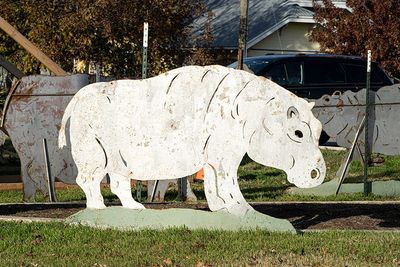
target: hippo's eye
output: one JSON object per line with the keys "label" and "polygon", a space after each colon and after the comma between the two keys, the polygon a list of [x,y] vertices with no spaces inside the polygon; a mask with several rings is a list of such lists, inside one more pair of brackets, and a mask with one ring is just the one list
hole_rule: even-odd
{"label": "hippo's eye", "polygon": [[298,117],[299,113],[297,109],[296,108],[292,106],[292,107],[289,108],[287,112],[287,116],[289,120],[290,119],[294,117]]}
{"label": "hippo's eye", "polygon": [[295,134],[298,138],[302,138],[303,136],[303,135],[302,131],[298,130],[297,131],[296,129]]}

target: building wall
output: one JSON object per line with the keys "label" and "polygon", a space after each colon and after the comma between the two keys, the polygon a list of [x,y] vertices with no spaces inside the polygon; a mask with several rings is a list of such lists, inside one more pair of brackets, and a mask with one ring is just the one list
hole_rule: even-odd
{"label": "building wall", "polygon": [[269,36],[252,47],[248,49],[247,56],[251,56],[264,55],[268,53],[282,53],[293,53],[306,52],[319,51],[319,44],[308,40],[308,33],[312,28],[313,24],[309,23],[289,23],[283,27]]}

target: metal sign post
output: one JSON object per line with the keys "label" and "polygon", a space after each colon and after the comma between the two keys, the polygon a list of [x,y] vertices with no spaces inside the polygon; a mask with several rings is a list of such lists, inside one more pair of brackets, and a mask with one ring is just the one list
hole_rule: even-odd
{"label": "metal sign post", "polygon": [[368,180],[368,165],[370,156],[369,137],[369,115],[370,101],[369,97],[370,91],[371,67],[371,50],[368,50],[367,70],[366,87],[366,94],[365,115],[365,139],[364,144],[365,142],[364,154],[365,152],[364,159],[364,194],[366,197],[369,193]]}

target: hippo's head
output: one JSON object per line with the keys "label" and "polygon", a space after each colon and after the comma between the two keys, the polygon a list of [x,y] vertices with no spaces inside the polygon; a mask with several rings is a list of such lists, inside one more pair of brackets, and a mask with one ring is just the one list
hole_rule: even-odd
{"label": "hippo's head", "polygon": [[[264,101],[252,101],[252,97],[243,98],[244,104],[248,99],[251,103],[246,104],[247,114],[246,126],[244,126],[245,138],[248,142],[248,148],[247,152],[250,158],[263,165],[277,168],[286,172],[288,181],[302,188],[310,188],[321,184],[325,178],[326,168],[324,160],[318,146],[319,137],[322,129],[321,123],[316,119],[311,111],[315,103],[309,103],[305,100],[298,97],[275,84],[269,81],[254,83],[254,86],[267,86],[268,90]],[[261,92],[266,90],[257,90]]]}

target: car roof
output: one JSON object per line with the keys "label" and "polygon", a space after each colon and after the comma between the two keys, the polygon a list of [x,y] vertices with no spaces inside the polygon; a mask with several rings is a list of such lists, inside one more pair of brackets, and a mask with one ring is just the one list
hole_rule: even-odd
{"label": "car roof", "polygon": [[365,61],[365,58],[363,58],[359,56],[345,55],[330,54],[326,54],[320,53],[322,54],[275,54],[259,56],[248,57],[244,59],[245,61],[249,60],[256,61],[260,60],[261,61],[274,61],[287,58],[294,58],[298,57],[311,58],[324,58],[343,59],[358,60]]}
{"label": "car roof", "polygon": [[[361,63],[366,62],[366,59],[358,56],[331,54],[317,53],[319,54],[274,54],[248,57],[244,58],[244,63],[251,69],[256,73],[262,69],[266,64],[268,65],[277,61],[283,60],[289,58],[297,58],[302,59],[306,58],[315,59],[336,59],[347,60],[351,62],[356,62]],[[238,62],[236,61],[227,66],[231,68],[236,68]],[[372,62],[374,66],[377,63]]]}

